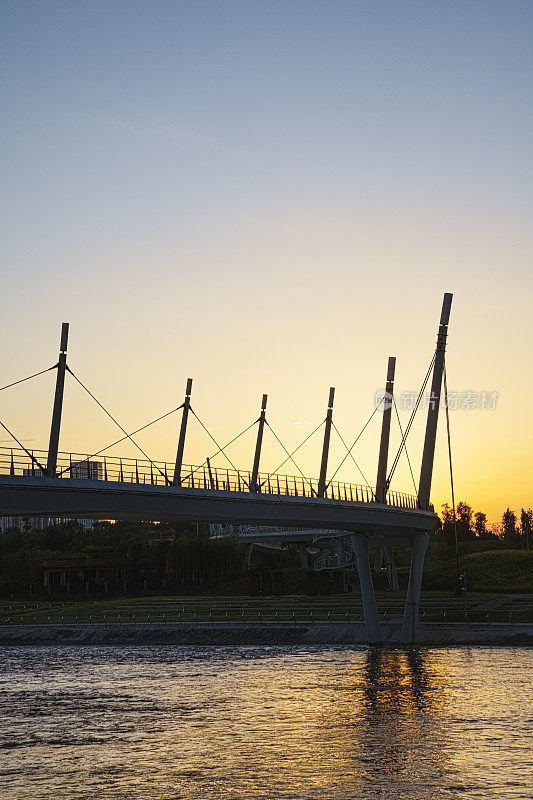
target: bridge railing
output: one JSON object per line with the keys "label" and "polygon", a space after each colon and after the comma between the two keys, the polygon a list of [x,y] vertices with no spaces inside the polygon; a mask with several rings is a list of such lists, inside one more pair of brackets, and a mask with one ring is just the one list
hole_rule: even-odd
{"label": "bridge railing", "polygon": [[[174,464],[162,461],[153,461],[112,456],[90,456],[83,454],[62,452],[58,454],[56,477],[63,479],[84,479],[156,486],[171,485],[174,477]],[[251,482],[251,472],[211,466],[206,464],[200,466],[182,465],[180,485],[184,488],[231,492],[248,492]],[[258,489],[260,493],[272,495],[313,498],[318,497],[318,479],[300,476],[260,473],[258,477]],[[0,447],[0,474],[42,477],[46,474],[47,452],[40,450],[26,451],[16,448]],[[324,497],[331,500],[347,502],[370,503],[375,501],[374,489],[369,486],[336,481],[327,485]],[[412,495],[388,490],[386,504],[401,508],[416,508],[416,498]]]}

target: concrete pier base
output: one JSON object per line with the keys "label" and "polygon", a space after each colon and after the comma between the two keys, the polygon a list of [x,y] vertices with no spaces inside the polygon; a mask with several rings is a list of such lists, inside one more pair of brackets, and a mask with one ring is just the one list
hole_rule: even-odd
{"label": "concrete pier base", "polygon": [[429,533],[415,533],[412,539],[412,556],[402,630],[402,644],[414,644],[417,640],[417,631],[419,615],[420,598],[424,560],[429,540]]}
{"label": "concrete pier base", "polygon": [[357,560],[357,566],[362,597],[363,610],[368,642],[372,644],[379,644],[382,640],[377,605],[372,578],[369,557],[367,539],[363,533],[356,533],[351,535],[352,548]]}

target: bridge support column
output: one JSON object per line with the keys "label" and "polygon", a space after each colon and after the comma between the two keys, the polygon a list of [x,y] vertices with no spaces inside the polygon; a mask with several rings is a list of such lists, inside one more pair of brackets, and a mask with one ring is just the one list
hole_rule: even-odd
{"label": "bridge support column", "polygon": [[260,459],[264,427],[266,419],[267,394],[263,394],[260,416],[258,422],[259,423],[254,460],[251,479],[249,488],[251,492],[256,492],[260,491],[260,487],[258,484],[258,479]]}
{"label": "bridge support column", "polygon": [[188,377],[186,387],[186,396],[182,408],[183,408],[180,432],[173,480],[172,484],[176,486],[181,486],[181,470],[183,459],[184,450],[188,416],[190,408],[190,397],[192,389],[192,379]]}
{"label": "bridge support column", "polygon": [[388,360],[387,379],[383,403],[384,407],[383,414],[379,456],[375,496],[376,502],[385,503],[387,490],[387,467],[391,420],[392,407],[393,401],[393,392],[396,358],[391,356]]}
{"label": "bridge support column", "polygon": [[388,581],[389,589],[395,592],[399,590],[399,584],[392,546],[386,546],[384,549],[385,560],[386,564]]}
{"label": "bridge support column", "polygon": [[377,607],[372,578],[366,536],[362,533],[356,533],[351,535],[352,548],[356,556],[359,579],[361,589],[364,618],[368,640],[370,644],[380,644],[382,640]]}
{"label": "bridge support column", "polygon": [[424,560],[429,540],[429,533],[418,533],[413,535],[412,542],[412,555],[402,631],[402,644],[414,644],[417,640],[417,632],[419,613],[420,599]]}
{"label": "bridge support column", "polygon": [[324,438],[322,455],[320,473],[317,492],[319,497],[324,497],[326,489],[326,483],[327,467],[329,451],[330,438],[332,423],[332,416],[335,388],[331,387],[329,392],[328,407],[326,416]]}
{"label": "bridge support column", "polygon": [[61,335],[59,359],[57,369],[56,385],[48,453],[46,473],[50,477],[55,477],[57,466],[57,458],[60,432],[65,376],[67,368],[67,350],[69,323],[63,323]]}
{"label": "bridge support column", "polygon": [[253,543],[250,543],[246,545],[245,554],[244,565],[244,569],[247,570],[250,568],[252,555],[253,551],[254,545]]}

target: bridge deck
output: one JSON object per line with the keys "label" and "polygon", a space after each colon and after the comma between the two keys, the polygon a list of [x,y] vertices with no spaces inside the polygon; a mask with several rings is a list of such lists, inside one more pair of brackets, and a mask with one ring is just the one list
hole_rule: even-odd
{"label": "bridge deck", "polygon": [[396,532],[401,535],[417,530],[432,530],[437,520],[433,512],[404,508],[373,502],[334,500],[327,498],[307,497],[208,489],[197,489],[99,480],[0,475],[0,514],[7,516],[50,516],[173,521],[233,522],[237,524],[294,526],[309,528],[324,528],[340,530]]}
{"label": "bridge deck", "polygon": [[400,535],[417,530],[433,530],[437,519],[433,512],[416,509],[416,498],[407,494],[388,491],[386,503],[377,503],[372,487],[342,482],[329,482],[324,497],[318,496],[316,479],[294,476],[261,473],[258,482],[261,491],[250,492],[250,472],[217,468],[209,464],[198,467],[183,465],[179,485],[173,485],[173,466],[165,462],[146,461],[109,456],[92,457],[62,452],[58,458],[57,477],[47,477],[43,467],[47,452],[0,448],[0,515],[7,516],[81,517],[85,518],[224,522],[257,525],[294,526],[309,529],[326,528],[338,530],[395,532]]}

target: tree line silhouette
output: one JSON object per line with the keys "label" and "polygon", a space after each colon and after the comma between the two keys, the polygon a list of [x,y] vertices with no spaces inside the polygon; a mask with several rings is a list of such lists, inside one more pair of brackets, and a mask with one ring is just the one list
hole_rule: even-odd
{"label": "tree line silhouette", "polygon": [[[235,535],[211,538],[208,525],[120,521],[114,522],[97,522],[88,530],[74,520],[65,521],[41,530],[33,530],[28,519],[21,529],[13,528],[0,532],[0,596],[56,594],[64,591],[74,594],[117,592],[137,593],[154,592],[184,594],[214,591],[233,585],[232,592],[248,593],[248,571],[245,567],[243,548]],[[529,550],[533,539],[533,509],[521,509],[520,516],[507,508],[499,524],[489,526],[484,512],[474,510],[462,500],[456,507],[455,524],[453,510],[444,503],[440,517],[441,525],[434,537],[435,545],[430,548],[428,559],[444,564],[453,557],[456,530],[461,553],[483,550]],[[259,549],[254,551],[253,568],[257,570],[300,568],[297,548],[289,547],[282,550],[267,551]],[[45,584],[44,573],[48,569],[51,583]],[[66,573],[67,588],[60,572]],[[398,553],[400,566],[404,562]]]}
{"label": "tree line silhouette", "polygon": [[533,509],[521,509],[519,516],[508,507],[503,514],[500,522],[494,525],[488,526],[486,513],[480,511],[474,512],[471,506],[463,500],[456,505],[455,522],[453,510],[447,503],[443,504],[440,517],[442,526],[437,534],[437,539],[443,540],[450,544],[454,543],[457,530],[457,541],[487,541],[503,542],[511,549],[529,549],[533,541]]}
{"label": "tree line silhouette", "polygon": [[[243,548],[235,535],[211,538],[208,524],[136,522],[132,521],[96,522],[92,528],[87,529],[75,520],[68,520],[37,531],[27,521],[22,529],[12,528],[0,533],[0,597],[21,594],[43,595],[61,593],[61,572],[66,574],[66,592],[74,594],[116,592],[139,593],[147,592],[186,593],[205,592],[246,577]],[[258,552],[253,561],[266,569],[290,566],[297,561],[293,548],[287,551]],[[48,569],[51,582],[45,587],[44,573]]]}

